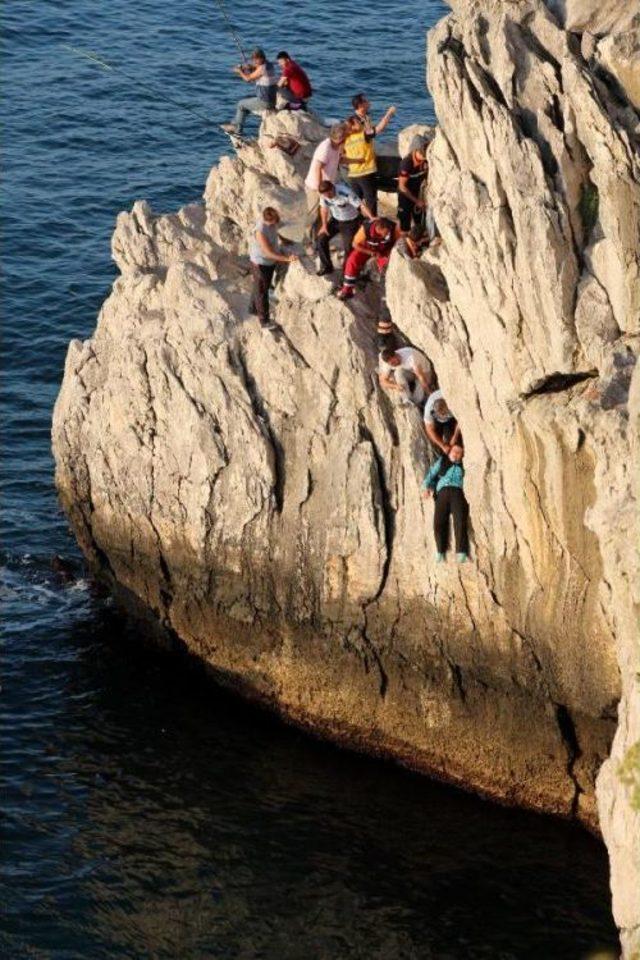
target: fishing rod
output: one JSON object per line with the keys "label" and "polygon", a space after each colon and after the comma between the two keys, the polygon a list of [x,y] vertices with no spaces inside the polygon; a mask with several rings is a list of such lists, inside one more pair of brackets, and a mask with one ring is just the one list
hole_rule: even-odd
{"label": "fishing rod", "polygon": [[242,60],[246,64],[250,61],[244,50],[238,34],[234,27],[232,22],[227,13],[223,0],[215,0],[218,6],[233,39],[240,53]]}
{"label": "fishing rod", "polygon": [[90,51],[86,51],[63,43],[64,48],[76,55],[96,64],[103,69],[119,74],[151,93],[154,98],[164,101],[189,113],[200,120],[211,125],[220,132],[218,123],[212,119],[184,104],[158,92],[155,88],[119,67],[112,64]]}

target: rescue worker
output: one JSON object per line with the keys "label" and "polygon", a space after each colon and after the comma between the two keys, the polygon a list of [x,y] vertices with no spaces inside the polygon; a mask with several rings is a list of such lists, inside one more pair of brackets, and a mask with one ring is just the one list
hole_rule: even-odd
{"label": "rescue worker", "polygon": [[375,137],[386,129],[396,111],[395,106],[390,106],[378,123],[374,124],[368,112],[371,104],[364,94],[358,94],[351,99],[354,113],[348,120],[348,135],[345,142],[344,159],[348,166],[348,177],[351,185],[357,194],[363,198],[369,208],[377,215],[377,165],[374,141]]}
{"label": "rescue worker", "polygon": [[359,228],[354,238],[352,250],[345,262],[343,284],[338,294],[339,299],[346,300],[354,296],[356,282],[362,270],[371,258],[375,258],[378,268],[382,271],[388,263],[391,251],[400,234],[396,223],[388,218],[377,218],[366,222]]}
{"label": "rescue worker", "polygon": [[413,224],[421,224],[424,220],[426,203],[422,193],[428,176],[428,163],[426,156],[429,142],[425,136],[415,136],[411,141],[409,154],[402,159],[399,166],[398,185],[398,218],[402,231],[407,233]]}

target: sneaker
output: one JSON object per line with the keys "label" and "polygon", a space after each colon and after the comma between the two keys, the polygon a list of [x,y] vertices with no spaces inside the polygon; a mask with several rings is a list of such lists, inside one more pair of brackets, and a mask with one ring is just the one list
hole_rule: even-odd
{"label": "sneaker", "polygon": [[322,276],[333,274],[334,270],[333,267],[321,267],[316,271],[316,275],[321,277]]}
{"label": "sneaker", "polygon": [[456,559],[458,563],[466,563],[468,560],[468,554],[466,553],[457,553],[456,555]]}
{"label": "sneaker", "polygon": [[260,324],[263,329],[270,331],[274,331],[278,329],[278,325],[272,320],[268,320],[260,319]]}
{"label": "sneaker", "polygon": [[441,563],[445,561],[446,557],[447,556],[443,553],[437,552],[436,555],[436,563]]}
{"label": "sneaker", "polygon": [[344,286],[337,292],[337,298],[344,301],[350,299],[354,296],[355,292],[351,287]]}

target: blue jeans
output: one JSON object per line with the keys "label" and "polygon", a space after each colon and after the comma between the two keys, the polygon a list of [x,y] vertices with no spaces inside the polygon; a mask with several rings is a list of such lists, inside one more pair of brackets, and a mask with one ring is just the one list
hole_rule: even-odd
{"label": "blue jeans", "polygon": [[248,115],[252,113],[257,114],[261,114],[268,108],[268,104],[264,101],[257,97],[252,96],[241,99],[237,104],[235,116],[233,121],[239,133],[241,133],[245,122]]}

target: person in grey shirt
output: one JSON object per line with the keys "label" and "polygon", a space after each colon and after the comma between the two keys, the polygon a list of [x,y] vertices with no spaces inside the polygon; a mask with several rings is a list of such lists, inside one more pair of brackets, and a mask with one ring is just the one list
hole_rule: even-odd
{"label": "person in grey shirt", "polygon": [[277,263],[290,263],[299,259],[295,254],[285,254],[281,252],[278,230],[280,215],[274,207],[265,207],[256,221],[249,243],[249,255],[253,280],[253,291],[250,312],[257,315],[262,325],[270,329],[274,327],[269,318],[269,292]]}
{"label": "person in grey shirt", "polygon": [[256,84],[256,94],[242,99],[238,102],[234,119],[231,123],[225,123],[221,125],[222,129],[231,134],[242,135],[244,124],[248,115],[252,113],[260,115],[266,111],[275,109],[278,79],[275,70],[274,64],[267,60],[264,51],[258,48],[253,52],[250,63],[236,66],[232,69],[242,80],[248,83],[252,82]]}

